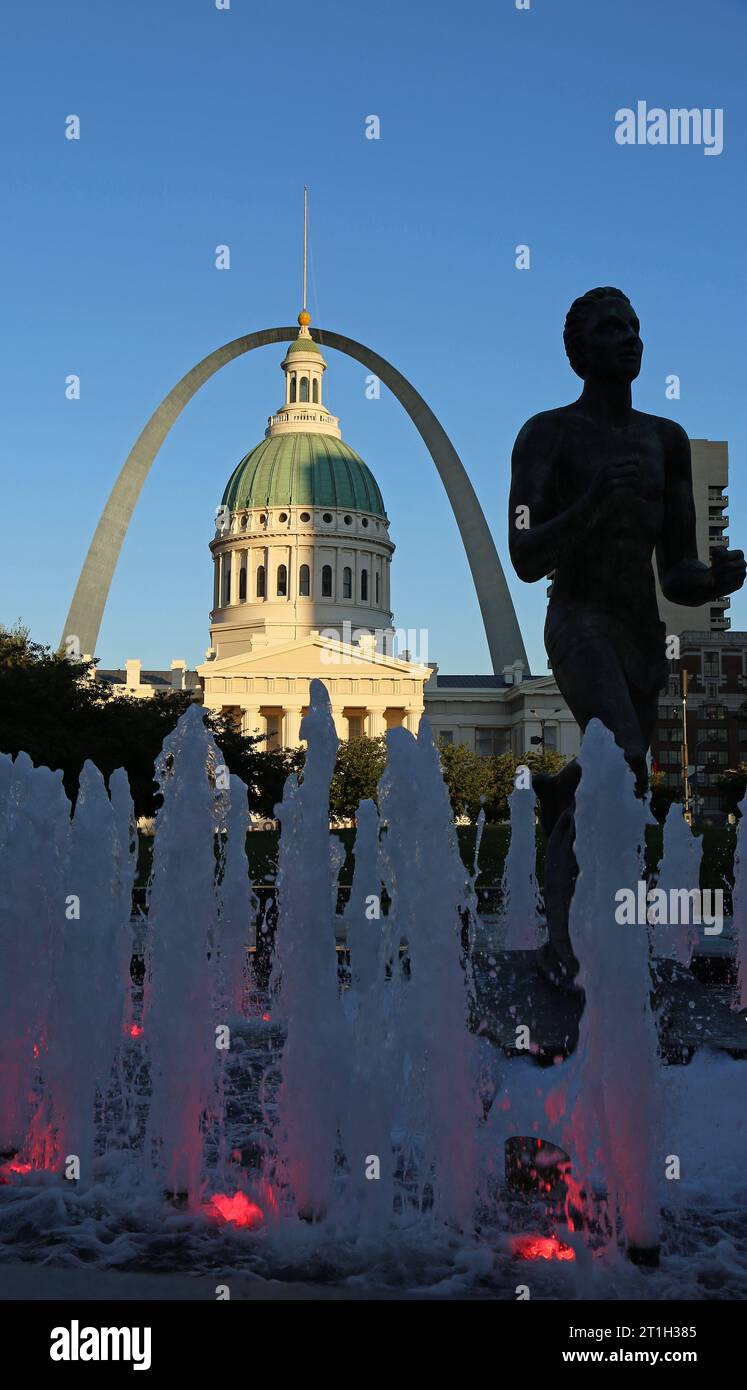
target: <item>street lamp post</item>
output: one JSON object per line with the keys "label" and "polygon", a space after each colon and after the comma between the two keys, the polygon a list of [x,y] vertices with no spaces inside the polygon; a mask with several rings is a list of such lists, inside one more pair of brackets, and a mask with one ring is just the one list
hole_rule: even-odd
{"label": "street lamp post", "polygon": [[545,745],[545,726],[550,721],[551,717],[562,712],[562,707],[555,707],[554,709],[540,713],[540,711],[530,708],[528,713],[536,719],[540,723],[541,729],[541,734],[539,738],[535,736],[530,736],[530,742],[535,745],[540,744],[544,751]]}
{"label": "street lamp post", "polygon": [[682,766],[683,788],[683,814],[688,823],[691,821],[690,796],[690,787],[688,771],[688,745],[687,720],[688,670],[684,668],[681,672],[680,682],[681,686],[682,712]]}

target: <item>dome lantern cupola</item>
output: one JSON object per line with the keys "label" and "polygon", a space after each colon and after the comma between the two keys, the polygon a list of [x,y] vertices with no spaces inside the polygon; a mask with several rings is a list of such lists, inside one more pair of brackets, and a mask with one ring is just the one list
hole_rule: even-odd
{"label": "dome lantern cupola", "polygon": [[341,439],[338,419],[331,414],[322,403],[322,380],[327,364],[318,345],[309,332],[310,315],[305,309],[298,315],[299,331],[297,338],[292,341],[281,364],[285,377],[285,402],[269,420],[266,434],[270,436],[292,432],[310,432],[329,434]]}
{"label": "dome lantern cupola", "polygon": [[220,525],[210,546],[214,563],[214,586],[210,642],[219,659],[253,649],[257,643],[275,645],[315,632],[346,634],[356,630],[372,632],[391,629],[390,562],[394,550],[383,500],[372,471],[343,439],[338,419],[322,403],[322,379],[327,366],[320,347],[310,333],[310,316],[306,308],[304,256],[304,306],[298,317],[299,330],[280,364],[285,376],[285,401],[269,419],[264,437],[236,466],[223,493]]}

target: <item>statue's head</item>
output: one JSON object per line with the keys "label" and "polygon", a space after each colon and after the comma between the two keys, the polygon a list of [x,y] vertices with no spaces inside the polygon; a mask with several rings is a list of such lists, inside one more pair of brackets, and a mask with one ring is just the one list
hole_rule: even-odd
{"label": "statue's head", "polygon": [[591,290],[574,301],[567,315],[564,328],[564,344],[571,367],[583,380],[592,377],[631,383],[639,374],[643,349],[638,318],[625,293],[613,287],[600,287]]}

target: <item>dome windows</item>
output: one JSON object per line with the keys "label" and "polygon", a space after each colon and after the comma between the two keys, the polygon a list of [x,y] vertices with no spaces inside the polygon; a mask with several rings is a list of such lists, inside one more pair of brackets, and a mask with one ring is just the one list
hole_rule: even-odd
{"label": "dome windows", "polygon": [[343,599],[352,599],[352,572],[351,567],[345,566],[343,570]]}
{"label": "dome windows", "polygon": [[375,600],[377,607],[380,602],[380,576],[378,571],[375,576]]}
{"label": "dome windows", "polygon": [[368,599],[368,570],[364,567],[361,571],[360,581],[361,597],[361,602],[366,602]]}
{"label": "dome windows", "polygon": [[285,512],[281,512],[278,519],[280,524],[285,524],[288,520],[288,514]]}
{"label": "dome windows", "polygon": [[367,518],[364,517],[361,522],[362,527],[364,528],[368,528],[369,523]]}
{"label": "dome windows", "polygon": [[299,572],[299,595],[303,597],[310,597],[310,569],[308,564],[301,564]]}
{"label": "dome windows", "polygon": [[303,376],[300,382],[300,403],[308,403],[309,399],[309,377]]}
{"label": "dome windows", "polygon": [[290,403],[292,404],[296,403],[297,397],[297,382],[295,373],[292,373],[290,380]]}
{"label": "dome windows", "polygon": [[345,524],[349,526],[352,525],[352,516],[348,514],[343,517]]}
{"label": "dome windows", "polygon": [[283,564],[279,564],[277,572],[277,578],[276,591],[278,597],[287,597],[287,567]]}
{"label": "dome windows", "polygon": [[319,402],[319,382],[317,378],[314,378],[312,384],[312,397],[313,403],[318,404]]}
{"label": "dome windows", "polygon": [[303,523],[308,523],[311,519],[309,512],[302,512],[300,515],[300,521]]}
{"label": "dome windows", "polygon": [[323,515],[323,520],[326,524],[330,524],[333,520],[332,514],[326,511]]}
{"label": "dome windows", "polygon": [[323,598],[332,598],[332,568],[329,564],[325,564],[322,569],[322,581],[321,592]]}
{"label": "dome windows", "polygon": [[246,569],[242,567],[239,573],[239,602],[241,603],[246,602],[247,592],[247,578]]}
{"label": "dome windows", "polygon": [[266,594],[266,588],[265,569],[264,565],[259,565],[256,574],[256,594],[257,598],[265,599]]}

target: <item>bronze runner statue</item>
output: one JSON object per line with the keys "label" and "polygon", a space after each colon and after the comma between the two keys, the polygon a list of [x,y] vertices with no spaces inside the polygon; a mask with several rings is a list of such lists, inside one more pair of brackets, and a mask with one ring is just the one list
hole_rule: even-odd
{"label": "bronze runner statue", "polygon": [[[634,410],[630,386],[640,372],[643,349],[639,321],[627,297],[618,288],[595,288],[573,302],[565,322],[564,343],[571,366],[585,384],[579,398],[571,404],[535,415],[522,427],[513,450],[509,521],[510,554],[516,572],[526,583],[553,576],[544,634],[549,663],[560,691],[582,730],[596,716],[611,730],[635,774],[637,795],[645,795],[647,784],[646,756],[657,715],[658,692],[666,684],[665,628],[659,617],[652,560],[655,550],[662,592],[673,603],[696,607],[740,589],[746,577],[743,551],[715,550],[710,566],[698,560],[689,440],[684,430],[672,420]],[[549,942],[540,955],[543,970],[555,983],[571,985],[578,969],[567,927],[577,867],[574,854],[574,796],[581,770],[574,759],[555,778],[540,773],[533,778],[547,843],[545,894]]]}

